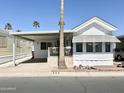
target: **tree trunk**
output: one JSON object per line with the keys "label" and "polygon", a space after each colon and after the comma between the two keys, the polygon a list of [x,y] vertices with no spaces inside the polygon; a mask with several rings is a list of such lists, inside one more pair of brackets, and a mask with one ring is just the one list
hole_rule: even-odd
{"label": "tree trunk", "polygon": [[60,42],[59,47],[59,54],[58,67],[60,69],[66,69],[67,68],[65,63],[65,59],[64,48],[64,0],[61,0],[61,7],[60,12],[61,10],[60,17],[60,24],[59,22],[60,28],[60,41],[59,44]]}

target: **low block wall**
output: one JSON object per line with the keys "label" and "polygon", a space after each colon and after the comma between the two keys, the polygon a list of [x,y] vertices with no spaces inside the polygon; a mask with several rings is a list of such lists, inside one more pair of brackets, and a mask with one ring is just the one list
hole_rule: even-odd
{"label": "low block wall", "polygon": [[[58,57],[56,56],[51,56],[47,58],[48,63],[50,67],[55,68],[59,67],[58,66]],[[65,57],[65,61],[68,68],[73,67],[73,58],[71,57]]]}
{"label": "low block wall", "polygon": [[[9,56],[0,56],[0,64],[3,64],[7,62],[12,61],[13,56],[11,55],[7,55]],[[30,54],[17,54],[16,56],[16,60],[19,59],[31,56]]]}

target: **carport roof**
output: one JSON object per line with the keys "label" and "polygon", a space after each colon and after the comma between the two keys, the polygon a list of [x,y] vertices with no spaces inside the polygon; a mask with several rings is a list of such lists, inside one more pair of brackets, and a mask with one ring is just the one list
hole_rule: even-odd
{"label": "carport roof", "polygon": [[[54,38],[55,39],[59,38],[58,37],[59,31],[55,30],[53,31],[38,31],[30,32],[32,31],[28,32],[10,32],[10,35],[17,36],[30,40],[34,41],[35,40],[45,40],[43,39],[47,40],[50,40]],[[72,34],[72,31],[70,30],[65,30],[64,33],[67,34]]]}
{"label": "carport roof", "polygon": [[[60,32],[57,30],[53,30],[49,31],[37,31],[31,32],[33,31],[27,32],[28,31],[24,32],[10,32],[11,35],[23,36],[24,35],[39,35],[52,34],[58,34]],[[72,30],[65,30],[64,33],[72,33]]]}

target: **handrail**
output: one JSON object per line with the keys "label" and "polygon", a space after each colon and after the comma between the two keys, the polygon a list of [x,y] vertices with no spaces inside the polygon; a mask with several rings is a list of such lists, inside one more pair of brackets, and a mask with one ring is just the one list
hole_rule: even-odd
{"label": "handrail", "polygon": [[[49,47],[48,50],[48,56],[58,56],[59,51],[59,47]],[[65,47],[65,56],[71,56],[72,54],[72,48],[70,47]]]}

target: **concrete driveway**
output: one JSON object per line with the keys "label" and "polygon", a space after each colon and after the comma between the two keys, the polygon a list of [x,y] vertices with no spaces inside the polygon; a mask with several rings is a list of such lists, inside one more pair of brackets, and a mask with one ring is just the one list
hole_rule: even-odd
{"label": "concrete driveway", "polygon": [[44,72],[49,72],[50,70],[50,68],[48,64],[46,59],[28,59],[30,60],[19,62],[21,63],[17,62],[16,61],[17,65],[18,66],[13,66],[13,62],[10,63],[12,64],[6,65],[0,68],[0,73],[37,73],[35,72],[39,73]]}
{"label": "concrete driveway", "polygon": [[17,66],[16,67],[12,66],[1,68],[0,69],[0,73],[33,73],[37,72],[38,73],[45,72],[49,72],[50,70],[49,65],[46,63],[22,63]]}

